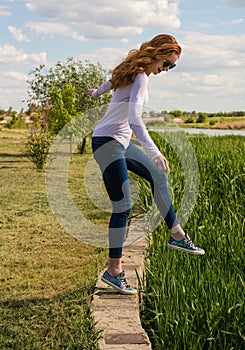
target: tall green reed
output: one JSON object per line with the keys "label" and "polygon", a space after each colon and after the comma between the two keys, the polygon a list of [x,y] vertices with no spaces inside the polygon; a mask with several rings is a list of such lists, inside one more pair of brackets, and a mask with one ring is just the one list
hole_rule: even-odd
{"label": "tall green reed", "polygon": [[[190,137],[190,141],[196,155],[199,167],[200,181],[198,197],[193,211],[184,228],[189,234],[196,244],[204,248],[207,253],[203,256],[191,256],[185,253],[170,250],[165,246],[170,234],[164,225],[159,226],[149,238],[149,242],[145,265],[145,278],[141,281],[144,288],[142,306],[142,322],[150,337],[155,350],[199,350],[208,349],[239,350],[245,347],[244,324],[244,211],[244,178],[245,174],[244,163],[244,137],[230,136],[228,137]],[[169,161],[172,170],[171,175],[171,191],[173,199],[173,205],[177,209],[184,192],[184,176],[180,162],[176,153],[164,137],[152,132],[152,137]],[[150,197],[147,186],[143,186],[145,196]],[[149,220],[154,220],[154,214]]]}

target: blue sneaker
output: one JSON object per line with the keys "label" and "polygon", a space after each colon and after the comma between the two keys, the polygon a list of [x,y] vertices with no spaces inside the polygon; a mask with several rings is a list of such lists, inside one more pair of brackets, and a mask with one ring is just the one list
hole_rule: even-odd
{"label": "blue sneaker", "polygon": [[184,239],[178,241],[171,237],[168,243],[167,244],[168,247],[173,249],[185,251],[185,252],[196,255],[204,255],[205,253],[205,251],[201,248],[196,247],[193,243],[188,235],[186,234]]}
{"label": "blue sneaker", "polygon": [[118,291],[122,294],[124,294],[133,295],[137,293],[137,291],[135,288],[131,288],[127,283],[124,271],[122,271],[119,275],[115,276],[111,276],[107,271],[105,271],[101,278],[101,280]]}

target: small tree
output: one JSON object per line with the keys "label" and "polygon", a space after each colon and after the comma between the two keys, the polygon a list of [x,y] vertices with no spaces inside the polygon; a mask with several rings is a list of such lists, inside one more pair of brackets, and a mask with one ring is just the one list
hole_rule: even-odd
{"label": "small tree", "polygon": [[[105,71],[99,63],[96,65],[71,58],[68,58],[66,62],[59,62],[48,70],[46,69],[45,65],[41,65],[37,68],[31,71],[30,74],[33,78],[29,80],[28,99],[29,110],[35,114],[35,121],[36,125],[40,125],[42,131],[46,131],[54,135],[60,132],[65,125],[69,122],[69,128],[64,131],[73,133],[76,125],[70,125],[72,118],[79,114],[79,124],[81,119],[82,121],[80,130],[75,130],[77,136],[81,136],[82,151],[85,148],[89,122],[88,117],[89,113],[83,113],[109,103],[111,97],[110,94],[105,94],[99,99],[93,99],[84,92],[89,88],[98,87],[106,78]],[[36,137],[36,141],[40,141],[40,148],[45,146],[42,142],[42,138]],[[37,119],[39,117],[39,124]]]}
{"label": "small tree", "polygon": [[[69,58],[64,62],[59,62],[53,67],[47,70],[45,65],[41,65],[30,72],[29,75],[34,77],[28,81],[29,86],[28,93],[28,105],[33,107],[34,104],[39,111],[41,119],[41,123],[44,129],[49,129],[52,116],[52,111],[54,106],[52,97],[55,88],[61,93],[67,83],[74,87],[75,91],[75,109],[77,113],[82,113],[86,111],[108,103],[109,103],[111,97],[110,94],[105,94],[99,99],[93,99],[84,92],[89,88],[98,87],[106,78],[105,71],[99,63],[97,65]],[[63,93],[62,99],[65,103],[65,93]]]}
{"label": "small tree", "polygon": [[55,135],[76,115],[75,100],[75,87],[68,83],[65,83],[60,91],[57,86],[52,86],[50,90],[50,98],[52,105],[50,116],[49,129],[51,133]]}
{"label": "small tree", "polygon": [[175,117],[173,118],[178,118],[182,117],[182,111],[180,110],[174,110],[169,113],[171,114]]}
{"label": "small tree", "polygon": [[38,170],[40,170],[44,167],[47,157],[52,140],[52,139],[48,133],[44,131],[38,132],[36,131],[31,133],[29,137],[26,145],[26,149],[28,157],[30,157]]}
{"label": "small tree", "polygon": [[16,112],[12,112],[12,118],[6,125],[7,128],[12,129],[23,129],[27,128],[24,118],[20,115],[19,114],[18,116]]}
{"label": "small tree", "polygon": [[0,121],[4,120],[5,111],[2,109],[0,109]]}
{"label": "small tree", "polygon": [[208,117],[207,113],[199,112],[198,115],[196,122],[199,123],[205,123],[207,121]]}

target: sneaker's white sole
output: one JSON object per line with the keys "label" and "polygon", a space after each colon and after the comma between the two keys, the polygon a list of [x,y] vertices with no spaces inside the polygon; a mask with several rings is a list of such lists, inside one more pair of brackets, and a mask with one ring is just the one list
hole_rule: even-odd
{"label": "sneaker's white sole", "polygon": [[137,294],[137,290],[135,289],[128,291],[130,290],[124,290],[119,287],[118,287],[108,280],[104,278],[103,277],[102,275],[101,279],[102,281],[116,290],[122,294],[129,295],[133,295]]}
{"label": "sneaker's white sole", "polygon": [[167,243],[167,246],[172,249],[179,250],[186,252],[193,255],[204,255],[205,253],[205,251],[203,250],[198,251],[194,251],[187,249],[183,247],[171,245],[172,244]]}

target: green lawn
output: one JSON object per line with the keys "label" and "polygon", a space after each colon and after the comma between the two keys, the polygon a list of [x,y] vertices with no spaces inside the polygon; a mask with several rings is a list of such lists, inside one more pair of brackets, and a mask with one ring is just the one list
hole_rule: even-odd
{"label": "green lawn", "polygon": [[[28,132],[20,130],[11,130],[1,129],[0,134],[0,253],[1,260],[0,273],[0,350],[11,349],[21,350],[26,349],[97,349],[97,341],[100,334],[95,329],[89,307],[98,272],[105,264],[105,250],[87,245],[71,237],[57,222],[51,211],[46,197],[45,178],[45,172],[36,170],[34,165],[25,154],[25,145]],[[96,223],[106,227],[108,220],[108,213],[103,214],[92,205],[87,197],[82,178],[82,170],[83,165],[91,154],[90,150],[84,155],[74,154],[69,170],[69,178],[70,190],[79,209],[85,212],[88,217],[93,217]]]}

